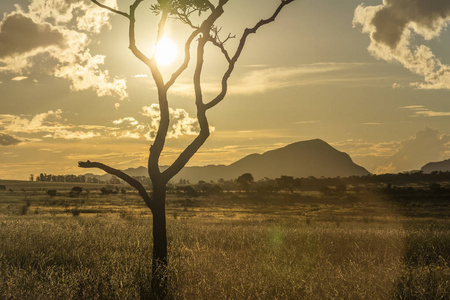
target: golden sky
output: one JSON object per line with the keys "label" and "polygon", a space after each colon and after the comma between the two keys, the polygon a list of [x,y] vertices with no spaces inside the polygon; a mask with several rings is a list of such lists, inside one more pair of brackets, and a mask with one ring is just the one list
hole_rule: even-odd
{"label": "golden sky", "polygon": [[[431,0],[340,1],[330,0],[298,0],[284,9],[276,21],[250,37],[230,81],[229,92],[226,99],[207,113],[214,132],[188,165],[227,164],[252,153],[259,153],[298,141],[319,138],[351,156],[355,162],[373,172],[396,172],[418,169],[427,162],[448,159],[450,154],[450,35],[445,26],[450,22],[450,2]],[[29,174],[50,173],[57,174],[86,173],[76,165],[79,160],[96,160],[121,169],[146,165],[149,146],[158,123],[158,108],[155,88],[148,69],[129,52],[126,19],[96,7],[86,0],[0,1],[0,172],[0,179],[27,179]],[[172,123],[161,164],[169,164],[198,132],[190,67],[169,93]],[[244,29],[269,16],[278,4],[279,0],[230,0],[219,23],[224,38],[230,33],[239,37]],[[202,83],[205,97],[213,97],[219,88],[225,62],[217,48],[207,47]],[[152,1],[144,1],[137,15],[137,43],[149,56],[152,52],[158,18],[148,9]],[[166,34],[177,45],[179,53],[190,28],[170,20]],[[166,79],[183,59],[179,55],[173,63],[162,67]],[[120,1],[119,9],[126,10],[132,1]],[[232,39],[226,45],[232,50],[238,39]],[[117,0],[104,0],[108,5],[115,6]]]}

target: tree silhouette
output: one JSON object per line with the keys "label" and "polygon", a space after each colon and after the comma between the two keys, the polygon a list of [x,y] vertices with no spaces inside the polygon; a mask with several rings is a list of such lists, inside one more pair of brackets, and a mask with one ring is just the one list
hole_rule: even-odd
{"label": "tree silhouette", "polygon": [[250,186],[250,185],[254,180],[252,174],[248,173],[244,173],[237,178],[236,181],[248,194]]}
{"label": "tree silhouette", "polygon": [[280,188],[283,189],[289,190],[292,194],[293,192],[295,187],[300,187],[301,185],[301,184],[300,180],[296,179],[292,176],[289,176],[283,175],[279,178],[277,178],[275,179]]}
{"label": "tree silhouette", "polygon": [[[243,50],[249,35],[256,33],[259,28],[274,21],[284,7],[295,0],[281,0],[274,12],[266,19],[262,19],[252,27],[244,29],[238,40],[237,47],[230,53],[225,45],[228,40],[235,37],[230,35],[225,38],[219,36],[220,28],[215,25],[216,21],[224,14],[224,7],[230,0],[218,0],[213,3],[208,0],[159,0],[151,6],[151,10],[159,17],[159,23],[156,32],[156,45],[162,39],[168,18],[175,18],[191,28],[191,32],[185,41],[184,60],[166,82],[164,80],[155,57],[148,57],[136,46],[135,29],[135,12],[143,0],[135,0],[129,8],[129,12],[125,12],[103,4],[96,0],[90,0],[96,5],[128,19],[129,23],[129,48],[134,55],[138,59],[149,68],[156,86],[160,112],[160,120],[158,129],[148,157],[148,170],[153,189],[151,197],[140,182],[121,171],[97,162],[79,162],[79,167],[86,168],[98,168],[123,180],[135,188],[151,211],[153,218],[153,246],[152,279],[151,285],[153,298],[165,298],[166,288],[167,249],[165,205],[167,182],[181,170],[208,138],[210,134],[206,112],[221,102],[227,93],[228,81]],[[183,150],[172,164],[161,173],[159,161],[169,129],[169,113],[168,92],[179,77],[187,68],[191,59],[191,45],[196,41],[196,61],[193,77],[193,82],[195,93],[195,101],[200,131],[197,137]],[[228,64],[221,78],[221,91],[214,97],[205,101],[202,91],[201,78],[203,68],[205,47],[209,43],[219,49]],[[191,18],[194,14],[196,19],[201,18],[200,25],[195,25]]]}

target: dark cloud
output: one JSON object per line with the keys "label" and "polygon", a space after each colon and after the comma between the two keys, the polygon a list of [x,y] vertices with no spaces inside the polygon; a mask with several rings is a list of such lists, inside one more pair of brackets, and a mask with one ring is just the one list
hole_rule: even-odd
{"label": "dark cloud", "polygon": [[418,82],[410,83],[410,86],[421,89],[450,89],[450,66],[442,62],[433,52],[431,48],[414,37],[417,35],[429,40],[439,37],[450,22],[450,0],[384,0],[382,5],[370,6],[360,5],[356,8],[352,25],[362,25],[362,32],[370,34],[371,40],[368,50],[376,58],[391,62],[398,62],[412,72],[423,77],[425,82]]}
{"label": "dark cloud", "polygon": [[22,141],[18,139],[13,136],[6,134],[1,134],[0,132],[0,145],[3,146],[10,146],[20,144],[18,143],[22,142]]}
{"label": "dark cloud", "polygon": [[0,58],[28,52],[36,48],[61,44],[63,37],[58,31],[53,29],[47,24],[37,24],[31,19],[18,13],[5,17],[0,29]]}
{"label": "dark cloud", "polygon": [[433,32],[440,31],[443,21],[450,17],[450,0],[386,0],[384,5],[375,15],[372,22],[376,29],[373,35],[374,40],[385,44],[393,48],[397,46],[401,39],[402,35],[406,28],[410,23],[415,23],[418,28],[426,31]]}

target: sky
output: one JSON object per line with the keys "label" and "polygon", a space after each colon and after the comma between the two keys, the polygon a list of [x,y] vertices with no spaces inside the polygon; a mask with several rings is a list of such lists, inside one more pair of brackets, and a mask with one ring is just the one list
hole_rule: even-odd
{"label": "sky", "polygon": [[[398,172],[420,169],[426,162],[450,159],[450,35],[447,26],[450,22],[450,2],[439,0],[345,0],[297,0],[285,8],[274,22],[262,28],[249,38],[231,79],[227,97],[207,114],[213,134],[187,165],[229,164],[251,153],[260,153],[299,141],[320,138],[339,150],[348,153],[356,163],[375,173]],[[146,165],[150,145],[158,124],[158,110],[156,90],[149,71],[128,49],[127,20],[98,7],[85,0],[21,0],[0,1],[0,179],[28,179],[30,174],[81,174],[87,171],[76,166],[79,160],[99,161],[119,169]],[[170,164],[199,131],[195,117],[194,91],[191,84],[192,70],[192,65],[168,93],[172,124],[160,164]],[[271,15],[280,0],[230,0],[218,24],[222,39],[235,34],[225,45],[232,52],[244,29]],[[158,19],[149,9],[153,1],[143,1],[136,14],[137,45],[150,57],[154,45]],[[217,48],[208,45],[205,56],[205,71],[201,79],[205,98],[213,98],[220,86],[220,79],[226,67],[225,60]],[[171,19],[167,25],[166,35],[177,45],[179,54],[191,29]],[[178,55],[173,63],[161,68],[166,79],[182,61],[182,56]],[[132,1],[121,0],[118,8],[126,12]],[[116,7],[116,0],[103,0],[105,4]]]}

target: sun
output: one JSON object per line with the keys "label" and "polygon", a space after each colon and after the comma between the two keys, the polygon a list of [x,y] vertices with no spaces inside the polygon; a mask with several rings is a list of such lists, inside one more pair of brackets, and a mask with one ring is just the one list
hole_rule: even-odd
{"label": "sun", "polygon": [[167,37],[163,37],[159,42],[156,47],[155,52],[155,58],[158,64],[163,65],[168,65],[170,64],[176,59],[177,55],[177,47],[175,43],[169,38]]}

